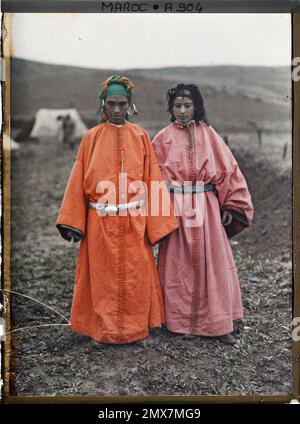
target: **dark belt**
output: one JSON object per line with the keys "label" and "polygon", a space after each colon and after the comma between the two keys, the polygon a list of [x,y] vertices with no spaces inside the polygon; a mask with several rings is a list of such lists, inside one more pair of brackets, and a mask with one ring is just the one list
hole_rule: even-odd
{"label": "dark belt", "polygon": [[215,189],[215,185],[213,184],[196,185],[180,186],[168,184],[166,184],[169,192],[177,193],[190,194],[196,193],[199,192],[203,192],[214,191]]}

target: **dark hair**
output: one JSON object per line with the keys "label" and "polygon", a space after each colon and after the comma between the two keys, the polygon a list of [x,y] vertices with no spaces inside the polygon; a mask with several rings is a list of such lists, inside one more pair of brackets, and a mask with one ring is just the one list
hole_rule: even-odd
{"label": "dark hair", "polygon": [[[170,119],[173,123],[176,119],[173,113],[173,107],[174,101],[176,97],[189,97],[193,102],[195,110],[193,118],[198,125],[200,121],[206,122],[204,123],[209,124],[209,122],[206,116],[206,111],[204,105],[204,101],[199,89],[197,85],[193,84],[179,84],[174,88],[172,88],[167,91],[167,97],[168,107],[167,111],[172,115]],[[184,93],[188,91],[190,93]]]}

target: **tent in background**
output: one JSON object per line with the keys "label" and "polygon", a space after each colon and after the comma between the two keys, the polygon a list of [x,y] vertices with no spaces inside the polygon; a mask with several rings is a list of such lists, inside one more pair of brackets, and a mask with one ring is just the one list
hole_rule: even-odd
{"label": "tent in background", "polygon": [[69,115],[75,123],[75,138],[81,138],[87,130],[86,126],[83,122],[77,110],[75,109],[40,109],[36,114],[34,124],[30,136],[31,138],[56,137],[61,138],[61,121],[57,119],[60,116],[64,116]]}

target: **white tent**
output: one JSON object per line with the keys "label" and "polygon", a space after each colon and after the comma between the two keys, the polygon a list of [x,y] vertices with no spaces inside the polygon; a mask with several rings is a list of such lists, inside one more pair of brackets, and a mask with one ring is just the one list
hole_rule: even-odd
{"label": "white tent", "polygon": [[76,109],[41,109],[36,113],[34,125],[31,132],[29,136],[33,138],[50,137],[60,137],[61,127],[61,121],[56,119],[60,116],[64,116],[69,115],[75,123],[75,138],[81,138],[87,130],[87,128],[81,119],[79,114]]}
{"label": "white tent", "polygon": [[4,132],[3,137],[3,148],[6,150],[17,150],[19,149],[19,145],[16,141],[11,138],[6,134]]}

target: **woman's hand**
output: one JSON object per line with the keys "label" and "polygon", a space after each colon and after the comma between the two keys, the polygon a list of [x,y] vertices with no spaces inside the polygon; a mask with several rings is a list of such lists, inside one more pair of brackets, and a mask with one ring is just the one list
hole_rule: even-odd
{"label": "woman's hand", "polygon": [[228,210],[224,210],[222,214],[222,222],[224,226],[227,226],[231,224],[233,217],[232,213]]}

